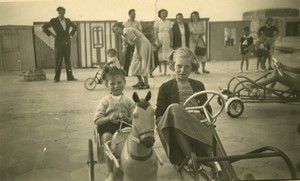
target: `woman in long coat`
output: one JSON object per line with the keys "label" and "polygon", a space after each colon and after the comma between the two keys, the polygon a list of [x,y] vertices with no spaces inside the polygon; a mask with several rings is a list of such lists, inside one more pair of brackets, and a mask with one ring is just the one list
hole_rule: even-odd
{"label": "woman in long coat", "polygon": [[153,52],[152,45],[146,37],[138,30],[132,27],[123,28],[125,27],[121,23],[117,23],[112,27],[113,32],[117,34],[122,36],[123,42],[122,56],[121,60],[125,57],[127,46],[128,44],[133,45],[135,45],[135,49],[133,55],[131,66],[132,75],[133,75],[137,76],[138,80],[137,84],[133,85],[133,87],[141,89],[149,89],[150,87],[148,81],[148,74],[150,73],[154,66],[154,56]]}

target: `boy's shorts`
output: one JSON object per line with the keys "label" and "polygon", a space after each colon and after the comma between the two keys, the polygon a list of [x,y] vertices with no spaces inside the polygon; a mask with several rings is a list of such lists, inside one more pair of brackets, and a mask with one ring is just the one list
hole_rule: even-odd
{"label": "boy's shorts", "polygon": [[[114,134],[120,127],[120,123],[116,124],[110,122],[103,125],[99,126],[97,126],[97,130],[100,135],[100,137],[105,133],[109,133]],[[129,127],[128,125],[124,124],[123,123],[121,128]]]}
{"label": "boy's shorts", "polygon": [[258,49],[256,52],[257,57],[260,58],[267,57],[268,55],[268,51],[264,50],[262,50]]}

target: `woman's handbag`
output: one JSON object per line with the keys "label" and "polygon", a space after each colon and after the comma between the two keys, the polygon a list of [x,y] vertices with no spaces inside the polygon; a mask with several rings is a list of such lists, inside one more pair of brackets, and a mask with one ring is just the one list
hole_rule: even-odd
{"label": "woman's handbag", "polygon": [[[201,56],[205,56],[206,54],[206,47],[202,47],[196,46],[195,51],[194,50],[195,55]],[[201,41],[202,41],[204,46],[206,46],[206,45],[201,35],[200,39],[201,37]]]}

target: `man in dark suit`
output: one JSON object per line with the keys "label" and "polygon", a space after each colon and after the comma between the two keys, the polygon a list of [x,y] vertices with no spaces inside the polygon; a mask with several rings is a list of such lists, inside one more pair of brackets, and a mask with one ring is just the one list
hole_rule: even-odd
{"label": "man in dark suit", "polygon": [[188,26],[188,25],[184,20],[182,13],[178,13],[176,16],[176,21],[173,26],[172,28],[173,36],[173,48],[174,50],[180,47],[187,47],[189,46],[189,42],[190,32]]}
{"label": "man in dark suit", "polygon": [[[49,36],[53,36],[55,39],[55,56],[56,60],[55,69],[55,73],[54,82],[59,82],[60,80],[61,68],[63,59],[64,57],[67,77],[68,82],[69,81],[76,81],[77,79],[73,77],[70,60],[71,46],[71,40],[70,36],[73,36],[77,30],[77,28],[75,24],[68,18],[64,18],[65,12],[65,8],[61,7],[58,7],[57,10],[59,16],[55,18],[53,18],[47,23],[43,25],[43,31]],[[48,29],[51,27],[55,30],[55,34],[54,34]],[[72,28],[71,33],[70,30],[71,26]]]}

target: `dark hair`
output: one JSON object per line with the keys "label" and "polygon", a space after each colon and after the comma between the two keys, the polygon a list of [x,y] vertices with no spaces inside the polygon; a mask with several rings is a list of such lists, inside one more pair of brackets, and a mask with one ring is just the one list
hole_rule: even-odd
{"label": "dark hair", "polygon": [[245,31],[250,31],[250,30],[249,26],[246,26],[242,29]]}
{"label": "dark hair", "polygon": [[175,18],[177,18],[177,16],[182,16],[183,18],[183,14],[181,13],[177,13]]}
{"label": "dark hair", "polygon": [[168,15],[168,11],[165,9],[160,9],[158,12],[158,17],[161,18],[161,14],[164,10]]}
{"label": "dark hair", "polygon": [[117,54],[117,50],[115,48],[111,48],[107,50],[107,54],[110,52],[115,52],[113,53]]}
{"label": "dark hair", "polygon": [[195,14],[198,16],[198,22],[200,20],[200,16],[198,11],[193,11],[190,16],[190,21],[193,22],[192,15]]}
{"label": "dark hair", "polygon": [[117,27],[122,28],[123,30],[124,26],[121,22],[117,22],[119,23],[115,23],[112,27],[113,34],[114,32],[115,34],[114,28]]}
{"label": "dark hair", "polygon": [[60,11],[65,11],[65,8],[60,6],[55,10]]}
{"label": "dark hair", "polygon": [[136,9],[131,9],[128,11],[128,15],[132,14],[130,13],[132,12],[136,11],[134,10]]}
{"label": "dark hair", "polygon": [[119,76],[125,81],[126,81],[125,76],[126,72],[122,69],[118,68],[114,66],[110,68],[109,68],[106,73],[105,76],[105,83],[106,87],[108,84],[108,80],[109,82],[110,78],[114,77]]}

